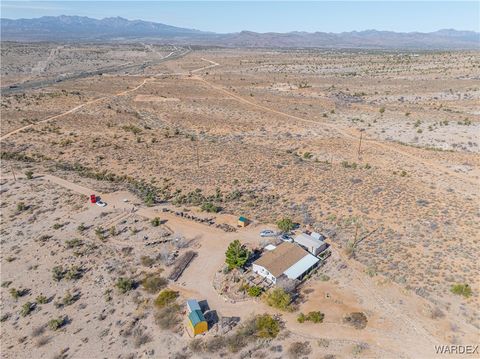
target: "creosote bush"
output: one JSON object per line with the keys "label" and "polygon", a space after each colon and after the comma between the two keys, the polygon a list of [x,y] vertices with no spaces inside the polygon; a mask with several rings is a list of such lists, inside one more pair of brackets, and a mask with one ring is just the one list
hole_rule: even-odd
{"label": "creosote bush", "polygon": [[158,308],[162,308],[174,303],[178,296],[178,292],[172,290],[166,289],[159,293],[159,294],[155,300],[154,303]]}
{"label": "creosote bush", "polygon": [[289,218],[283,218],[276,222],[278,228],[283,232],[287,232],[291,231],[294,227],[294,225],[293,221]]}
{"label": "creosote bush", "polygon": [[148,274],[142,281],[142,285],[143,289],[149,293],[153,294],[157,293],[162,289],[168,284],[168,280],[164,278],[154,274]]}
{"label": "creosote bush", "polygon": [[472,294],[472,290],[470,286],[468,284],[464,283],[465,284],[456,284],[452,285],[451,290],[451,292],[455,294],[460,295],[466,298],[470,297]]}
{"label": "creosote bush", "polygon": [[281,310],[288,311],[292,309],[290,304],[292,301],[291,295],[281,288],[276,288],[266,293],[265,300],[268,305]]}
{"label": "creosote bush", "polygon": [[128,278],[120,277],[117,281],[115,285],[122,294],[124,294],[133,289],[134,289],[135,283],[132,279]]}
{"label": "creosote bush", "polygon": [[297,316],[297,320],[299,323],[303,323],[306,321],[310,321],[314,323],[319,323],[323,322],[324,316],[324,314],[319,311],[313,311],[306,314],[300,313],[298,317]]}

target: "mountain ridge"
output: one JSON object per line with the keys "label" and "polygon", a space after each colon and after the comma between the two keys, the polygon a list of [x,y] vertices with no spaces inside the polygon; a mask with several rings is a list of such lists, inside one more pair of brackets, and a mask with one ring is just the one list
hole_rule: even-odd
{"label": "mountain ridge", "polygon": [[155,22],[140,20],[130,20],[120,17],[109,17],[101,19],[94,19],[89,17],[60,15],[28,19],[0,19],[2,41],[126,41],[138,39],[147,39],[153,41],[196,45],[234,47],[283,47],[308,48],[317,47],[340,48],[395,49],[480,49],[480,33],[471,31],[448,29],[441,29],[434,32],[425,33],[419,32],[399,32],[371,29],[338,33],[294,31],[285,33],[271,32],[260,33],[247,30],[234,33],[216,33],[187,28],[178,27]]}

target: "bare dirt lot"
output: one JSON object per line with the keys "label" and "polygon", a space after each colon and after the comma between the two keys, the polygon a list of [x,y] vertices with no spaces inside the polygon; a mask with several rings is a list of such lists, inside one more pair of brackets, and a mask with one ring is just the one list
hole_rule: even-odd
{"label": "bare dirt lot", "polygon": [[[480,63],[476,52],[433,52],[299,51],[197,49],[180,58],[143,68],[134,74],[125,72],[67,81],[21,94],[3,95],[1,100],[2,190],[2,305],[2,355],[7,358],[50,357],[56,354],[74,358],[85,358],[100,354],[106,357],[213,357],[217,356],[292,357],[295,342],[309,342],[309,357],[435,358],[435,344],[476,344],[479,332],[479,197]],[[219,317],[239,316],[242,324],[253,314],[279,313],[257,298],[234,303],[220,295],[212,285],[216,273],[222,269],[226,247],[236,238],[254,248],[262,245],[258,232],[285,216],[326,233],[333,253],[316,275],[302,285],[298,306],[294,313],[280,313],[285,327],[274,341],[250,343],[237,353],[219,345],[216,350],[195,348],[184,324],[184,300],[192,297],[207,301]],[[117,52],[128,52],[132,62],[169,55],[171,47],[101,45],[96,53],[91,46],[3,44],[2,51],[2,80],[16,82],[30,76],[56,76],[58,71],[83,69],[94,51],[98,63],[119,64],[126,58]],[[177,259],[189,249],[198,253],[177,282],[167,284],[179,293],[180,312],[166,326],[152,302],[156,297],[140,284],[148,273],[167,277]],[[239,214],[254,220],[253,225],[232,233],[162,211],[169,207],[235,226]],[[342,321],[347,313],[366,312],[369,325],[360,331]],[[298,323],[297,314],[319,309],[326,315],[322,324]],[[115,286],[120,277],[133,278],[139,286],[123,294]],[[452,284],[469,283],[473,293],[467,298],[451,293]],[[362,240],[350,259],[344,252],[356,233]],[[221,208],[220,214],[201,213],[198,208],[207,201]],[[108,203],[104,208],[87,203],[87,196],[94,192]],[[45,324],[58,317],[65,319],[55,331]],[[212,328],[203,340],[208,343],[220,332]],[[150,222],[158,216],[158,227]]]}

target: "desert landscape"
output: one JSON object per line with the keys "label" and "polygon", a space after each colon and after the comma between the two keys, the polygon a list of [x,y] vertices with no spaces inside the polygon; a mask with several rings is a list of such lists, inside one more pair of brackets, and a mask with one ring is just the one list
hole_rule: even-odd
{"label": "desert landscape", "polygon": [[[409,51],[350,49],[257,49],[127,43],[117,44],[28,43],[2,42],[1,153],[1,341],[3,358],[417,358],[435,358],[437,345],[477,345],[480,326],[479,266],[480,90],[480,61],[477,50]],[[289,303],[283,306],[273,302],[274,287],[251,290],[249,262],[234,269],[226,267],[226,250],[236,240],[252,254],[264,253],[268,244],[279,245],[278,237],[260,237],[261,230],[282,230],[281,219],[294,223],[288,230],[293,237],[303,231],[322,233],[328,245],[328,257],[289,294]],[[186,300],[198,299],[208,324],[208,331],[194,338],[189,328]],[[249,219],[246,227],[237,226],[240,215]]]}

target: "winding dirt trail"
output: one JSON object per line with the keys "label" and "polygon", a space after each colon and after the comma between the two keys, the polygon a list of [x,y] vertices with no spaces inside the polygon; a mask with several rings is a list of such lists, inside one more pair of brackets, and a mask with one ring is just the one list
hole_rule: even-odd
{"label": "winding dirt trail", "polygon": [[128,90],[123,91],[113,95],[104,96],[84,103],[62,113],[57,115],[52,116],[40,121],[21,127],[10,132],[0,137],[0,142],[15,134],[32,127],[42,124],[50,122],[57,119],[76,112],[86,106],[98,103],[106,99],[111,99],[116,97],[123,96],[129,93],[137,90],[144,86],[148,82],[153,80],[149,78],[143,80],[140,84],[133,88]]}
{"label": "winding dirt trail", "polygon": [[[280,111],[257,103],[242,97],[228,90],[221,86],[212,83],[197,75],[193,75],[191,79],[201,82],[218,91],[246,105],[257,108],[261,110],[279,115],[283,117],[301,122],[317,125],[329,128],[340,134],[345,138],[353,141],[358,141],[359,137],[352,135],[351,133],[332,124],[307,119]],[[376,140],[370,139],[363,137],[363,142],[382,149],[393,152],[411,160],[415,164],[421,164],[428,168],[435,169],[443,173],[474,186],[479,185],[478,181],[473,180],[470,176],[456,172],[446,167],[425,159],[422,159],[408,152],[390,144]]]}

